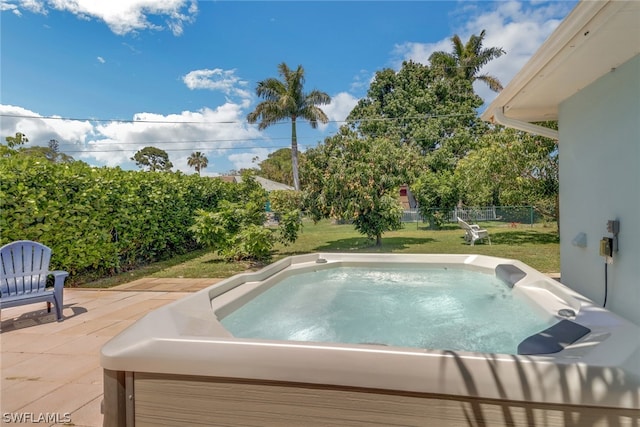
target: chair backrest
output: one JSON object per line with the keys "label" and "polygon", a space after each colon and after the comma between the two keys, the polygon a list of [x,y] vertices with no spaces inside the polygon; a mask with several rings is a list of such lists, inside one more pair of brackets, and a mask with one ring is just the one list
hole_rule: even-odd
{"label": "chair backrest", "polygon": [[6,297],[44,291],[46,285],[47,277],[49,273],[49,266],[51,255],[51,248],[36,242],[25,240],[10,243],[0,248],[0,297]]}
{"label": "chair backrest", "polygon": [[472,227],[467,223],[458,217],[457,216],[457,220],[460,227],[466,229],[464,230],[472,231]]}

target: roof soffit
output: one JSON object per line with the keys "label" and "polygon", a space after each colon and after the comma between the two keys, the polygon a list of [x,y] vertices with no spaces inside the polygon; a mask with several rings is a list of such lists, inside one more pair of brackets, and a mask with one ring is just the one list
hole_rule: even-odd
{"label": "roof soffit", "polygon": [[493,102],[481,117],[490,121],[496,108],[502,108],[506,117],[526,121],[538,121],[557,120],[558,105],[596,80],[630,59],[640,53],[640,1],[584,1],[579,4]]}

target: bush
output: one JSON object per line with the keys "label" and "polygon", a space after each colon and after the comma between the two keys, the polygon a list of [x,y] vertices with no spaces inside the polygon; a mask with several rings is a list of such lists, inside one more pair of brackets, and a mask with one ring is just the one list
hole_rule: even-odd
{"label": "bush", "polygon": [[219,180],[175,173],[124,171],[119,168],[94,168],[82,162],[54,163],[29,156],[14,154],[0,158],[0,228],[2,232],[0,244],[23,239],[38,241],[53,249],[51,268],[69,271],[72,276],[88,272],[98,275],[105,275],[137,265],[183,253],[198,246],[194,236],[189,229],[194,222],[194,213],[199,209],[215,210],[222,200],[238,197],[232,185]]}
{"label": "bush", "polygon": [[287,244],[295,242],[302,223],[299,209],[282,212],[279,228],[268,228],[264,226],[266,215],[264,208],[266,200],[266,193],[251,176],[245,175],[242,182],[238,187],[236,201],[222,201],[215,212],[208,211],[201,209],[196,212],[195,223],[190,229],[195,235],[198,242],[212,248],[227,260],[246,260],[265,261],[270,258],[273,246],[277,241]]}

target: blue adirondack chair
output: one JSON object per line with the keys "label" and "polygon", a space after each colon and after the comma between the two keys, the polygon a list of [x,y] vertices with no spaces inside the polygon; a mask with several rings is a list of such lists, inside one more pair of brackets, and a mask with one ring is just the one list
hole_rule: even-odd
{"label": "blue adirondack chair", "polygon": [[[57,320],[62,320],[64,282],[69,273],[65,271],[49,271],[49,264],[52,250],[43,244],[26,240],[11,242],[0,249],[0,308],[5,308],[41,302],[47,302],[48,311],[51,312],[51,302],[55,305]],[[54,276],[54,285],[53,289],[45,287],[49,276]]]}

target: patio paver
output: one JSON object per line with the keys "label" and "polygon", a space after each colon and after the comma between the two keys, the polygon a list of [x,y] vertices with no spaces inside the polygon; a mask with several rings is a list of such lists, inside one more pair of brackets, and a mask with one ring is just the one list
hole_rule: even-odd
{"label": "patio paver", "polygon": [[64,290],[64,321],[56,322],[54,313],[47,313],[44,303],[4,309],[1,313],[0,340],[0,425],[4,425],[4,415],[35,417],[42,415],[58,414],[58,425],[54,422],[20,423],[19,426],[54,426],[63,425],[65,413],[69,413],[72,425],[80,427],[101,427],[103,417],[100,411],[103,389],[103,381],[99,353],[103,344],[150,311],[217,282],[221,279],[142,279],[110,289],[85,289],[69,288]]}

